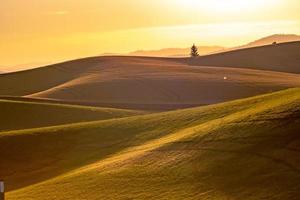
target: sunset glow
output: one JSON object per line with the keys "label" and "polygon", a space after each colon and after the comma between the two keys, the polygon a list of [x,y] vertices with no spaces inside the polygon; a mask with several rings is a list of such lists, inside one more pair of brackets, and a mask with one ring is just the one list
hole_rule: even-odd
{"label": "sunset glow", "polygon": [[205,200],[209,199],[222,200],[297,200],[300,196],[300,0],[0,0],[0,200],[155,200]]}
{"label": "sunset glow", "polygon": [[279,2],[275,0],[268,0],[264,1],[258,0],[245,1],[237,0],[225,0],[227,1],[221,0],[212,0],[208,1],[202,0],[177,0],[181,7],[182,6],[188,7],[191,9],[196,9],[205,8],[207,12],[211,12],[220,14],[221,13],[227,14],[230,13],[234,13],[238,12],[240,13],[244,11],[251,11],[259,9],[265,5],[270,3],[274,5],[271,6],[277,6],[275,5]]}
{"label": "sunset glow", "polygon": [[194,43],[201,45],[219,45],[227,47],[241,45],[250,41],[273,34],[300,34],[300,3],[296,0],[254,0],[250,1],[232,0],[159,0],[148,1],[144,0],[116,0],[112,1],[100,0],[83,0],[63,2],[59,0],[48,0],[42,1],[29,0],[25,1],[13,0],[2,0],[0,10],[1,29],[0,34],[0,65],[9,68],[17,68],[21,65],[46,64],[81,57],[99,55],[106,53],[126,53],[140,49],[157,49],[173,47],[187,47]]}

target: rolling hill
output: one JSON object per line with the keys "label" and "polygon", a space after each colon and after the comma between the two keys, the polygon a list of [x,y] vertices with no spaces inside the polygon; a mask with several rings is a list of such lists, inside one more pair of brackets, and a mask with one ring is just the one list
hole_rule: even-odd
{"label": "rolling hill", "polygon": [[[294,42],[270,46],[258,47],[201,57],[199,59],[181,58],[124,57],[117,56],[85,58],[31,70],[0,75],[0,95],[53,100],[69,103],[107,107],[148,110],[164,110],[191,107],[222,102],[257,95],[288,88],[300,86],[300,75],[292,73],[300,73],[299,63],[300,59],[300,42]],[[283,71],[284,73],[275,71]]]}
{"label": "rolling hill", "polygon": [[247,48],[261,46],[269,45],[273,43],[273,42],[280,43],[284,43],[300,41],[300,35],[292,34],[275,34],[257,40],[249,43],[240,47],[245,48]]}
{"label": "rolling hill", "polygon": [[49,200],[54,198],[58,200],[95,199],[230,199],[297,199],[300,194],[300,148],[300,138],[298,133],[300,128],[300,89],[296,88],[261,96],[214,105],[190,109],[123,118],[28,130],[7,132],[0,133],[0,176],[6,180],[9,192],[7,196],[7,200],[31,200],[35,199]]}
{"label": "rolling hill", "polygon": [[107,108],[100,108],[81,106],[60,104],[56,103],[47,103],[28,101],[30,100],[20,98],[17,100],[12,100],[0,99],[0,108],[1,112],[0,117],[0,132],[4,131],[22,129],[36,128],[50,126],[66,124],[79,122],[83,122],[108,119],[122,117],[126,117],[134,115],[141,114],[141,112],[126,110]]}
{"label": "rolling hill", "polygon": [[[198,47],[200,55],[205,55],[224,52],[241,49],[269,45],[273,43],[273,42],[280,43],[284,43],[291,42],[300,41],[300,37],[299,35],[291,34],[275,34],[265,37],[264,37],[254,41],[247,44],[235,47],[227,48],[219,46],[200,46]],[[144,56],[165,57],[185,57],[189,56],[190,52],[190,48],[163,48],[165,49],[155,50],[140,50],[133,52],[129,53],[129,55],[134,56]]]}
{"label": "rolling hill", "polygon": [[285,72],[292,73],[300,73],[300,65],[299,67],[300,59],[300,42],[290,42],[274,45],[270,45],[245,49],[237,50],[232,51],[218,54],[210,55],[201,57],[190,62],[191,65],[208,66],[228,67],[232,67],[241,68],[239,67],[247,68]]}

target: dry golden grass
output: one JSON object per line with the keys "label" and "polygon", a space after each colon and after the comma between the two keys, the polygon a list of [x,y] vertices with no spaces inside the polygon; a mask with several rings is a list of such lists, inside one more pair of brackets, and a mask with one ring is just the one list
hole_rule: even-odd
{"label": "dry golden grass", "polygon": [[22,129],[35,128],[58,125],[74,123],[108,119],[122,117],[126,117],[141,114],[142,112],[126,110],[119,109],[103,108],[90,107],[84,106],[66,105],[66,104],[34,102],[26,99],[19,98],[19,100],[10,100],[0,99],[0,112],[1,110],[0,119],[0,132],[5,131]]}

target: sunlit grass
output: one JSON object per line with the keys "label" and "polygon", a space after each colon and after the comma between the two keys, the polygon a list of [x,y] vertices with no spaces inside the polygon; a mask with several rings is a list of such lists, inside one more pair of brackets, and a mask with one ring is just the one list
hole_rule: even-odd
{"label": "sunlit grass", "polygon": [[0,169],[1,176],[5,175],[10,189],[24,187],[8,193],[8,199],[40,199],[44,200],[57,199],[208,199],[288,199],[299,194],[299,153],[293,150],[299,142],[297,131],[300,127],[299,119],[300,89],[291,89],[281,92],[215,105],[191,109],[102,121],[4,133],[0,134],[0,148],[12,146],[17,147],[9,151],[1,149],[0,156],[5,159]]}

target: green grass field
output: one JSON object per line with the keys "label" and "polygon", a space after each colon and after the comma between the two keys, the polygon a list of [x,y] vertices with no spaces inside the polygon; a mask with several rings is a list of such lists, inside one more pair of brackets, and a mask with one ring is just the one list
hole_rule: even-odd
{"label": "green grass field", "polygon": [[296,88],[261,96],[214,105],[190,109],[112,119],[105,119],[97,121],[7,132],[0,132],[0,176],[6,181],[8,190],[7,200],[30,200],[37,199],[41,200],[122,199],[221,199],[297,199],[300,195],[300,138],[299,134],[300,126],[300,89]]}
{"label": "green grass field", "polygon": [[101,108],[82,106],[69,105],[53,103],[40,103],[20,98],[20,100],[10,100],[0,99],[0,112],[1,110],[0,119],[0,131],[6,131],[22,129],[34,128],[66,124],[74,123],[115,118],[122,117],[126,117],[134,115],[141,114],[142,112],[127,110],[117,109]]}

